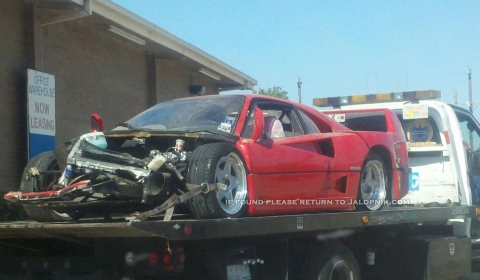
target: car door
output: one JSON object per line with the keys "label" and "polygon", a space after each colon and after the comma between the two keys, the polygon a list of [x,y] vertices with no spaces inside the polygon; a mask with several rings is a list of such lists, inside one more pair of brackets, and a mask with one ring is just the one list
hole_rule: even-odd
{"label": "car door", "polygon": [[[355,134],[343,133],[319,133],[313,121],[292,105],[272,102],[259,102],[253,105],[263,110],[264,119],[275,117],[281,122],[284,133],[283,137],[270,138],[266,130],[263,138],[250,144],[250,161],[251,175],[254,188],[250,192],[250,199],[253,203],[252,214],[271,214],[303,212],[321,209],[352,209],[353,205],[348,205],[348,200],[356,198],[356,187],[346,187],[350,184],[357,186],[362,162],[348,154],[365,154],[365,144],[357,144],[358,138]],[[344,149],[338,149],[338,147],[350,147],[348,152]],[[264,122],[267,130],[268,122]]]}

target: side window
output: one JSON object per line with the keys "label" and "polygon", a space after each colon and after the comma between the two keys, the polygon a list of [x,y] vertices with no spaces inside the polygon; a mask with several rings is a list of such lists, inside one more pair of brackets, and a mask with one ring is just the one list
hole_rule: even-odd
{"label": "side window", "polygon": [[262,110],[264,119],[264,138],[269,139],[282,138],[295,136],[305,134],[296,114],[292,107],[286,104],[265,102],[259,102],[251,105],[242,134],[242,138],[251,138],[253,127],[253,114],[249,112],[254,112],[254,108],[257,107]]}
{"label": "side window", "polygon": [[464,142],[468,144],[471,151],[480,151],[480,134],[479,136],[480,129],[477,125],[475,120],[473,118],[463,116],[465,117],[459,118],[459,123],[461,128],[464,141]]}
{"label": "side window", "polygon": [[310,117],[307,116],[304,112],[300,111],[300,115],[303,120],[308,134],[316,134],[321,133],[319,129]]}
{"label": "side window", "polygon": [[470,174],[476,176],[480,175],[480,129],[476,121],[473,117],[462,112],[456,112],[462,133],[464,146],[467,153],[469,166]]}
{"label": "side window", "polygon": [[[264,137],[268,139],[283,138],[287,136],[285,132],[287,128],[284,128],[284,124],[290,127],[290,122],[287,116],[282,116],[282,110],[276,109],[269,109],[263,110],[264,120]],[[282,118],[282,121],[279,119]]]}
{"label": "side window", "polygon": [[254,124],[255,120],[254,116],[255,110],[257,106],[255,105],[250,107],[247,113],[247,116],[245,121],[244,126],[242,130],[241,137],[248,139],[252,138],[254,131]]}

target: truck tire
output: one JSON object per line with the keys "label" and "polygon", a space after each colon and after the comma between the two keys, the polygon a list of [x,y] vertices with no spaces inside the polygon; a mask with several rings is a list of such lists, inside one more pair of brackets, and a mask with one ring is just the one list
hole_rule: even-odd
{"label": "truck tire", "polygon": [[246,170],[243,161],[234,145],[227,143],[212,143],[202,145],[194,150],[188,164],[187,178],[187,182],[191,184],[216,183],[221,183],[227,185],[227,190],[217,189],[207,193],[203,193],[194,197],[187,202],[194,217],[201,219],[235,217],[240,217],[244,215],[246,208],[246,201],[248,197]]}
{"label": "truck tire", "polygon": [[349,248],[341,244],[335,244],[331,245],[327,245],[321,246],[310,251],[309,255],[305,259],[304,266],[303,264],[301,279],[304,280],[360,280],[360,270],[357,262],[353,254]]}
{"label": "truck tire", "polygon": [[382,209],[387,198],[387,185],[388,179],[386,174],[385,165],[380,156],[373,152],[370,152],[367,156],[363,164],[360,179],[360,183],[358,189],[358,210],[375,211]]}
{"label": "truck tire", "polygon": [[[49,152],[40,153],[31,159],[25,168],[22,175],[20,189],[21,193],[22,192],[46,191],[51,189],[55,179],[54,175],[41,175],[36,178],[38,179],[31,178],[27,181],[30,169],[35,167],[40,171],[52,171],[59,170],[58,163],[53,152],[49,151]],[[28,216],[39,222],[66,221],[72,220],[72,218],[67,214],[48,209],[38,207],[34,205],[24,204],[24,208]]]}

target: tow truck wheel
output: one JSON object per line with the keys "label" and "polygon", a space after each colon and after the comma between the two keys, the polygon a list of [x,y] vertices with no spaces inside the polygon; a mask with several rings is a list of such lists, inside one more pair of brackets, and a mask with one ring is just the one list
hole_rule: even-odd
{"label": "tow truck wheel", "polygon": [[[22,175],[20,190],[22,192],[47,191],[51,189],[56,180],[55,175],[41,175],[36,178],[31,177],[29,174],[29,170],[34,167],[38,169],[38,171],[59,171],[59,165],[52,151],[48,152],[40,153],[31,159],[25,168]],[[48,209],[42,208],[32,205],[24,204],[24,209],[29,216],[35,220],[40,222],[63,221],[69,221],[73,218],[67,214]]]}
{"label": "tow truck wheel", "polygon": [[302,271],[301,279],[306,280],[360,280],[360,270],[357,262],[353,254],[349,248],[341,244],[334,244],[332,245],[327,245],[321,246],[312,250],[311,251],[305,260]]}
{"label": "tow truck wheel", "polygon": [[366,156],[361,173],[360,182],[358,190],[358,208],[361,210],[373,211],[380,210],[385,203],[385,200],[387,196],[387,180],[384,161],[375,153],[371,152]]}
{"label": "tow truck wheel", "polygon": [[205,219],[211,218],[242,217],[246,209],[246,200],[248,196],[246,173],[245,166],[234,145],[227,143],[213,143],[203,145],[194,150],[188,165],[187,182],[192,184],[213,183],[219,183],[226,185],[226,189],[217,188],[216,190],[198,195],[189,200],[189,207],[192,213],[196,218]]}

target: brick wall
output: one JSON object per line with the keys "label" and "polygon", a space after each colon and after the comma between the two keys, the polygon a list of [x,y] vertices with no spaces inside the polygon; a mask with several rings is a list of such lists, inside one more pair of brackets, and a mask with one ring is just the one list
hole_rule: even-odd
{"label": "brick wall", "polygon": [[214,80],[200,73],[196,69],[190,70],[183,67],[182,68],[181,61],[163,60],[157,60],[157,101],[160,102],[166,101],[181,97],[187,97],[191,96],[189,93],[189,87],[195,85],[202,85],[206,87],[205,95],[217,94],[219,93],[215,91],[216,85]]}
{"label": "brick wall", "polygon": [[57,144],[76,136],[89,132],[90,113],[96,113],[102,116],[108,130],[116,124],[124,121],[148,107],[148,101],[146,53],[132,43],[124,41],[121,37],[109,32],[90,17],[42,27],[44,71],[56,76],[56,90]]}
{"label": "brick wall", "polygon": [[0,191],[8,190],[18,188],[21,174],[27,156],[26,149],[27,145],[26,140],[26,96],[25,92],[26,86],[26,72],[24,66],[26,62],[26,38],[25,29],[26,23],[25,19],[27,16],[25,6],[22,1],[18,1],[0,0],[0,116]]}

